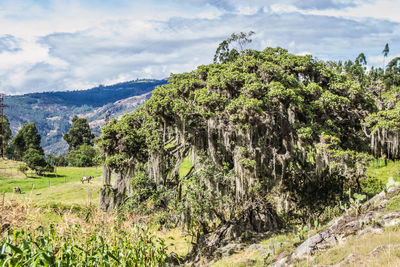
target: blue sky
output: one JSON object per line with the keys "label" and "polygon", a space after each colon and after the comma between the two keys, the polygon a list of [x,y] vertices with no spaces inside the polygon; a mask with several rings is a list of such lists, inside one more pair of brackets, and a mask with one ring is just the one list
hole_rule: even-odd
{"label": "blue sky", "polygon": [[400,56],[400,0],[212,0],[169,0],[131,1],[125,0],[0,0],[0,92],[11,94],[21,94],[31,92],[85,89],[101,84],[108,84],[140,78],[166,78],[169,74],[191,71],[199,65],[211,63],[216,47],[233,32],[254,30],[252,48],[263,49],[268,46],[281,46],[296,54],[311,54],[320,59],[353,60],[361,51],[366,54],[369,65],[382,66],[383,62],[381,51],[387,41],[390,46],[390,57]]}

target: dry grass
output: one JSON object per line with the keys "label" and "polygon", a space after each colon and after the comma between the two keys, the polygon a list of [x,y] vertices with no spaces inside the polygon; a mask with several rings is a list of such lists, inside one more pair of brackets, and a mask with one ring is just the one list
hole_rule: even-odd
{"label": "dry grass", "polygon": [[[341,263],[341,266],[400,266],[400,230],[399,226],[390,228],[386,228],[384,234],[366,234],[360,237],[356,236],[351,237],[341,244],[324,252],[317,254],[310,262],[304,261],[298,263],[297,266],[332,265]],[[342,261],[351,254],[355,255],[354,259],[349,262],[342,262]],[[375,253],[371,253],[376,247],[383,246],[381,250]]]}
{"label": "dry grass", "polygon": [[156,235],[166,240],[166,243],[169,247],[169,252],[173,252],[177,254],[182,257],[186,255],[190,252],[191,248],[191,239],[189,236],[185,235],[184,231],[178,228],[166,230],[158,231]]}
{"label": "dry grass", "polygon": [[33,205],[33,203],[28,201],[24,202],[19,202],[15,200],[5,200],[1,200],[0,217],[0,222],[2,225],[9,224],[11,229],[32,231],[40,226],[49,227],[51,223],[57,225],[57,230],[61,232],[68,230],[70,225],[79,224],[87,233],[97,233],[102,230],[117,227],[123,230],[130,230],[137,221],[134,216],[128,216],[121,220],[113,214],[102,212],[96,209],[90,208],[81,209],[80,211],[66,210],[55,210],[54,208],[46,207],[41,207]]}

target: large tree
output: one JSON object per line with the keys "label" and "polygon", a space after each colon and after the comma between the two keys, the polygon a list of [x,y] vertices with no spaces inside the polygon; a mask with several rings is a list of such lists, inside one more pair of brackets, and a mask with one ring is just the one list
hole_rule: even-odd
{"label": "large tree", "polygon": [[93,143],[94,135],[91,131],[88,121],[84,118],[79,118],[75,115],[72,120],[72,124],[70,128],[68,133],[64,134],[63,139],[68,143],[70,151],[78,149],[81,145],[86,144],[92,146],[93,146]]}
{"label": "large tree", "polygon": [[36,127],[35,123],[27,123],[23,125],[23,126],[18,132],[16,136],[14,138],[11,143],[11,145],[13,149],[13,153],[14,159],[18,160],[22,160],[23,157],[25,152],[30,148],[37,150],[41,154],[43,154],[43,150],[41,146],[41,136],[40,136]]}
{"label": "large tree", "polygon": [[[362,130],[361,123],[367,114],[376,109],[373,100],[366,92],[362,78],[337,71],[328,64],[314,59],[310,56],[296,56],[280,48],[268,48],[263,51],[245,50],[232,59],[200,67],[191,72],[171,76],[167,85],[156,88],[147,103],[133,114],[127,114],[120,121],[113,120],[104,128],[98,144],[106,156],[106,170],[112,169],[117,175],[114,185],[111,189],[109,171],[105,171],[104,186],[101,192],[101,207],[110,210],[134,199],[144,201],[147,195],[137,199],[138,187],[144,185],[155,193],[150,199],[170,215],[175,216],[199,237],[214,231],[220,234],[214,244],[219,242],[226,232],[237,237],[245,235],[246,231],[260,232],[282,227],[282,222],[275,211],[306,220],[313,216],[318,216],[327,205],[335,205],[347,196],[343,193],[350,188],[357,190],[365,172],[368,160],[368,141]],[[184,159],[190,159],[193,166],[187,173],[181,174]],[[198,238],[199,245],[205,239]]]}

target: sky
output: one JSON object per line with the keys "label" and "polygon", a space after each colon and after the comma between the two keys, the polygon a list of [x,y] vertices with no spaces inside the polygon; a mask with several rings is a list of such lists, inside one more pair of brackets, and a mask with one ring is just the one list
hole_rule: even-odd
{"label": "sky", "polygon": [[0,92],[13,95],[34,92],[87,89],[101,84],[105,85],[142,78],[163,79],[174,73],[190,72],[200,65],[211,63],[218,44],[234,33],[254,31],[253,42],[249,48],[261,50],[267,47],[281,46],[298,55],[311,54],[320,60],[354,60],[361,51],[366,55],[369,66],[382,67],[384,61],[382,53],[385,44],[389,42],[390,52],[387,61],[400,54],[400,0],[197,0],[79,0],[0,0]]}

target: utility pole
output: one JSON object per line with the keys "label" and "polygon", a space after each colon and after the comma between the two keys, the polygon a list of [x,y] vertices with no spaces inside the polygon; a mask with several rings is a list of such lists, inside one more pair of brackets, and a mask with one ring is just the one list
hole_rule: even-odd
{"label": "utility pole", "polygon": [[5,153],[5,142],[4,121],[4,108],[9,106],[4,104],[4,100],[5,94],[0,93],[0,103],[1,127],[1,154],[3,159],[4,159]]}

